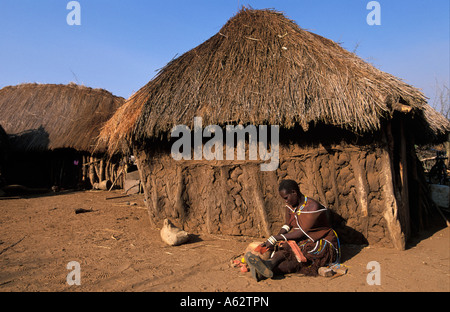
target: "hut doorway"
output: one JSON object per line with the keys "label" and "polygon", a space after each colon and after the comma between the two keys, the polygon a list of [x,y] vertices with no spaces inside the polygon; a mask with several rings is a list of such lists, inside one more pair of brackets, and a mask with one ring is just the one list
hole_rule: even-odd
{"label": "hut doorway", "polygon": [[74,150],[68,149],[59,149],[61,150],[49,151],[17,152],[11,153],[8,164],[5,168],[5,174],[8,179],[8,184],[17,184],[32,188],[50,188],[54,186],[67,189],[77,187],[80,180],[80,176],[82,160],[82,155]]}

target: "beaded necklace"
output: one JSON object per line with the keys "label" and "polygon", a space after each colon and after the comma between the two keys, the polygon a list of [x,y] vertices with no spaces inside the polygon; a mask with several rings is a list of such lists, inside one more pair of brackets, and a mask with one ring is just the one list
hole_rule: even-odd
{"label": "beaded necklace", "polygon": [[298,206],[298,211],[295,211],[295,212],[299,217],[302,211],[305,207],[307,202],[307,198],[308,199],[306,195],[305,198],[305,199],[303,204],[299,207]]}

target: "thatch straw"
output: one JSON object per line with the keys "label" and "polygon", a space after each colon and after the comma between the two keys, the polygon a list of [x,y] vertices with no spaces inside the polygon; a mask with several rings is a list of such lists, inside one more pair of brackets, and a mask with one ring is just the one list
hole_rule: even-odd
{"label": "thatch straw", "polygon": [[64,148],[71,148],[81,151],[91,152],[95,149],[99,132],[101,127],[126,100],[115,96],[103,89],[94,89],[73,84],[66,85],[44,84],[23,84],[15,86],[8,86],[0,90],[0,122],[7,133],[21,145],[14,147],[27,150],[40,150]]}
{"label": "thatch straw", "polygon": [[[420,127],[419,131],[421,130],[426,133],[422,133],[420,143],[426,144],[428,143],[432,143],[434,137],[438,138],[437,140],[443,141],[447,140],[447,135],[450,131],[450,121],[446,118],[443,115],[427,104],[428,105],[424,105],[421,116],[418,116],[422,124],[422,127]],[[427,139],[430,142],[426,142]]]}
{"label": "thatch straw", "polygon": [[[173,126],[183,124],[192,128],[194,116],[202,117],[204,125],[213,124],[222,125],[232,123],[271,124],[290,129],[298,123],[306,132],[310,126],[320,123],[336,126],[358,133],[379,131],[382,120],[392,117],[395,104],[400,102],[412,108],[411,114],[419,113],[427,107],[426,98],[420,91],[397,78],[379,70],[342,48],[339,44],[303,29],[280,13],[272,10],[253,10],[244,8],[226,23],[221,30],[207,41],[167,64],[156,77],[132,96],[102,130],[100,138],[108,143],[110,150],[116,150],[123,141],[160,137],[169,133]],[[434,130],[442,129],[442,125],[437,121]]]}

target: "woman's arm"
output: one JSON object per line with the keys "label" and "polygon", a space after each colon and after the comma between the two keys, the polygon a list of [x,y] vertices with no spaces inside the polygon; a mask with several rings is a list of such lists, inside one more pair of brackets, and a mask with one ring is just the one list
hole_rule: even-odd
{"label": "woman's arm", "polygon": [[284,225],[283,225],[277,235],[284,234],[288,233],[291,229],[290,225],[291,221],[291,212],[287,206],[285,208],[285,221]]}

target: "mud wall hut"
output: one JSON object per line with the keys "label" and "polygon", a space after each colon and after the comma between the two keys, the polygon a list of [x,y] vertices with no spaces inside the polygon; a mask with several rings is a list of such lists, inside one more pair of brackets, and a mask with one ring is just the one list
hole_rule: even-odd
{"label": "mud wall hut", "polygon": [[[332,210],[334,227],[344,242],[378,244],[403,249],[410,234],[423,226],[428,207],[428,200],[421,170],[414,152],[414,145],[438,139],[450,130],[448,121],[429,107],[424,96],[420,91],[388,73],[382,72],[331,40],[302,29],[293,21],[276,11],[243,9],[230,19],[216,35],[167,64],[156,77],[134,94],[103,127],[100,137],[112,151],[128,147],[137,159],[150,219],[158,227],[167,216],[186,230],[201,233],[218,233],[234,235],[269,236],[283,225],[283,204],[278,195],[277,185],[282,178],[290,178],[298,181],[304,194],[315,198]],[[201,117],[203,126],[217,125],[223,129],[230,125],[279,125],[279,166],[273,171],[261,171],[262,159],[251,160],[247,152],[245,160],[208,160],[204,157],[175,160],[171,152],[175,142],[171,132],[176,126],[187,125],[195,141],[195,117]],[[207,139],[203,137],[200,151],[206,148]],[[189,151],[194,155],[197,148],[194,143]],[[246,146],[250,145],[250,137],[246,138]]]}
{"label": "mud wall hut", "polygon": [[115,96],[106,90],[90,88],[73,84],[66,85],[46,84],[23,84],[15,86],[8,86],[0,89],[0,121],[9,137],[11,147],[7,165],[4,171],[8,184],[19,184],[27,187],[48,188],[55,186],[62,188],[90,187],[94,184],[107,179],[114,180],[121,170],[120,166],[121,160],[117,155],[110,157],[105,157],[105,146],[97,146],[97,138],[101,127],[123,103],[125,99]]}

